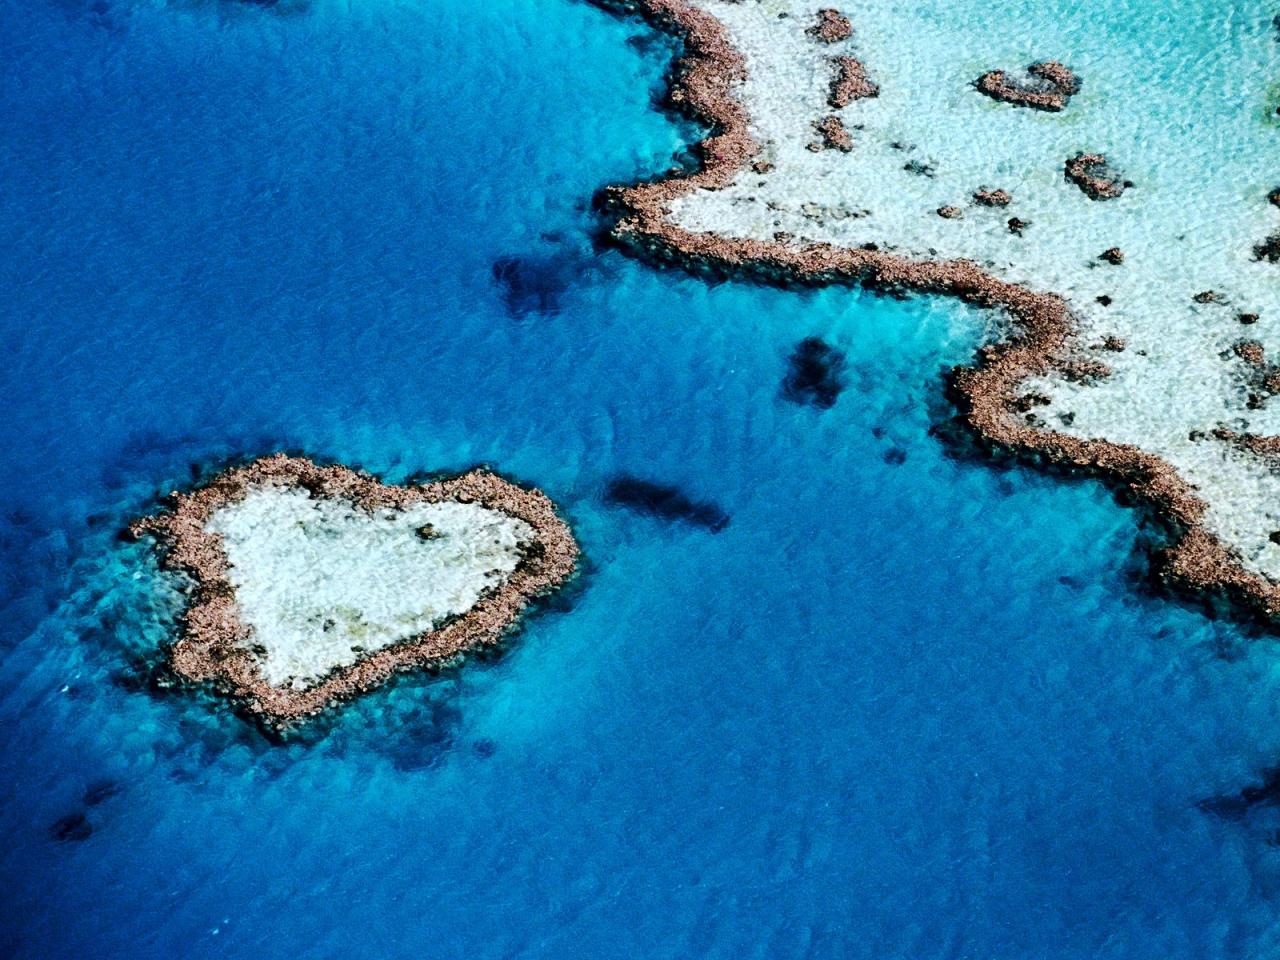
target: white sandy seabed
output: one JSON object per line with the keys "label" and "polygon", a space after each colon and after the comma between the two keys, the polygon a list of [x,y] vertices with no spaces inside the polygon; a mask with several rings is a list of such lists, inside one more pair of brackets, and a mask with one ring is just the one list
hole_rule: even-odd
{"label": "white sandy seabed", "polygon": [[[1002,278],[1066,296],[1080,326],[1076,352],[1106,362],[1114,374],[1097,382],[1028,382],[1025,389],[1050,398],[1034,412],[1049,428],[1069,435],[1137,445],[1170,461],[1208,504],[1206,526],[1239,554],[1245,568],[1280,581],[1280,548],[1268,539],[1280,526],[1280,479],[1263,459],[1205,434],[1219,427],[1262,435],[1280,434],[1280,397],[1258,410],[1246,407],[1248,369],[1230,350],[1242,338],[1261,340],[1271,361],[1280,360],[1280,265],[1254,260],[1253,246],[1280,228],[1280,213],[1265,196],[1280,180],[1275,162],[1280,124],[1270,98],[1280,77],[1280,47],[1271,9],[1262,4],[1175,0],[1079,4],[1071,0],[920,0],[908,4],[863,0],[694,0],[693,5],[717,17],[747,61],[748,78],[738,90],[771,173],[743,171],[727,189],[695,192],[676,200],[670,216],[684,229],[768,240],[783,231],[796,239],[858,246],[867,243],[918,259],[971,258]],[[1015,76],[1036,60],[1062,60],[1083,80],[1083,88],[1060,114],[997,103],[973,89],[976,77],[998,67]],[[1117,199],[1094,202],[1064,177],[1064,161],[1080,152],[1104,153],[1134,186]],[[856,56],[881,92],[836,111],[827,104],[833,56]],[[852,39],[827,45],[806,34],[819,8],[834,6],[853,22]],[[810,151],[815,121],[834,112],[855,140],[852,152]],[[981,187],[1006,189],[1015,199],[1005,209],[974,206],[969,199]],[[935,212],[946,204],[964,208],[963,219],[944,219]],[[1125,253],[1120,267],[1098,260],[1112,246]],[[1124,352],[1101,349],[1108,334],[1126,340]],[[1022,237],[1008,232],[1008,218],[1030,222]],[[1195,293],[1217,292],[1225,303],[1195,303]],[[1261,314],[1260,322],[1245,327],[1236,318],[1242,312]],[[904,169],[914,159],[929,175]]]}
{"label": "white sandy seabed", "polygon": [[[260,649],[262,675],[274,686],[304,688],[336,667],[352,664],[365,655],[432,629],[446,616],[465,613],[485,591],[502,583],[517,567],[520,545],[533,539],[534,530],[522,520],[477,504],[448,501],[416,504],[404,510],[366,511],[346,501],[312,497],[304,490],[270,486],[252,489],[243,500],[220,507],[211,517],[206,528],[222,537],[241,620],[250,630],[249,643]],[[430,524],[427,537],[418,531]]]}

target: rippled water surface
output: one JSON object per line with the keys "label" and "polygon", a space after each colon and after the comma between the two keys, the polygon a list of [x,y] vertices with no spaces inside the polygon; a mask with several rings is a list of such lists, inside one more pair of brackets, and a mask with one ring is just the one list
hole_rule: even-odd
{"label": "rippled water surface", "polygon": [[[598,243],[597,189],[669,168],[696,133],[655,111],[671,46],[644,27],[571,0],[237,4],[0,0],[0,383],[7,470],[0,482],[0,955],[26,958],[571,957],[1266,957],[1280,953],[1280,815],[1250,788],[1280,759],[1280,676],[1276,644],[1147,591],[1145,550],[1160,537],[1101,488],[966,457],[935,435],[948,418],[941,375],[982,340],[986,318],[943,303],[882,301],[856,291],[783,292],[656,271]],[[589,561],[580,583],[536,617],[504,653],[436,678],[405,678],[288,745],[270,744],[229,711],[194,693],[150,689],[180,598],[158,581],[146,547],[116,540],[126,519],[232,458],[281,448],[356,463],[391,478],[485,462],[549,491],[575,526]],[[696,508],[636,494],[635,479],[672,488]]]}

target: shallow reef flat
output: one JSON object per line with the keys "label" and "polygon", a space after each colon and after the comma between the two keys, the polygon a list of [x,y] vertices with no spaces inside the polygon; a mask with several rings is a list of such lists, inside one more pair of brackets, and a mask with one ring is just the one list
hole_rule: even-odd
{"label": "shallow reef flat", "polygon": [[1165,554],[1161,572],[1178,585],[1224,591],[1269,616],[1280,614],[1280,377],[1280,213],[1272,162],[1280,123],[1271,85],[1280,68],[1274,11],[1260,4],[1209,4],[1178,0],[1155,9],[1127,0],[1102,8],[1065,2],[934,0],[911,4],[798,0],[646,0],[628,5],[685,39],[685,56],[675,71],[671,102],[712,124],[699,171],[612,191],[619,239],[660,258],[740,270],[790,283],[860,282],[885,289],[947,295],[996,311],[995,337],[951,381],[965,419],[988,440],[1037,458],[1105,474],[1156,507],[1181,533]]}
{"label": "shallow reef flat", "polygon": [[320,466],[306,459],[275,455],[229,470],[195,491],[170,495],[168,509],[130,525],[132,535],[153,534],[164,547],[163,563],[194,580],[193,597],[170,661],[176,673],[191,681],[212,681],[269,723],[284,724],[314,714],[334,701],[373,688],[399,669],[440,664],[476,646],[497,641],[533,599],[561,584],[574,570],[579,548],[549,499],[483,470],[428,484],[393,486],[342,466]]}

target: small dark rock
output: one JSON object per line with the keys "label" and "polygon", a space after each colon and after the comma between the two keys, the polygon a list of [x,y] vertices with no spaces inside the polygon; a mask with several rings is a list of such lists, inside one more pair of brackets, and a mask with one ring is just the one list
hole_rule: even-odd
{"label": "small dark rock", "polygon": [[1241,324],[1248,325],[1257,323],[1259,319],[1259,314],[1246,312],[1238,314],[1237,319]]}
{"label": "small dark rock", "polygon": [[1010,233],[1017,235],[1021,235],[1026,228],[1031,224],[1017,217],[1012,217],[1007,222],[1007,227]]}
{"label": "small dark rock", "polygon": [[1118,265],[1124,262],[1124,253],[1117,247],[1112,247],[1100,254],[1099,259],[1114,265]]}

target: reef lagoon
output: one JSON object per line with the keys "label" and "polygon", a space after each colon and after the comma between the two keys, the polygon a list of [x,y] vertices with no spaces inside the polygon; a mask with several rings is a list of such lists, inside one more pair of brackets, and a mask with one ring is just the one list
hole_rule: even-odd
{"label": "reef lagoon", "polygon": [[[1250,958],[1280,955],[1280,652],[1271,633],[1171,595],[1151,578],[1151,557],[1170,531],[1095,480],[1054,476],[974,449],[945,394],[946,373],[999,332],[994,314],[926,296],[903,301],[848,287],[788,290],[654,266],[615,247],[600,191],[690,166],[701,128],[662,110],[674,39],[579,0],[407,3],[0,1],[0,328],[4,339],[0,553],[0,956],[23,958],[277,957]],[[554,500],[582,549],[581,571],[501,648],[444,671],[407,673],[286,738],[270,737],[220,696],[174,684],[165,664],[187,597],[159,570],[152,546],[119,535],[170,491],[196,489],[231,465],[279,450],[363,468],[391,485],[486,464]],[[998,61],[975,56],[970,77],[1071,53],[1036,40],[1062,31],[1055,10],[1009,2]],[[1160,9],[1121,1],[1094,10],[1116,42],[1135,43]],[[1212,35],[1175,30],[1183,57],[1213,58]],[[1232,12],[1252,39],[1275,12],[1243,3]],[[1096,94],[1085,81],[1062,118]],[[1009,52],[1011,24],[1031,39]]]}

